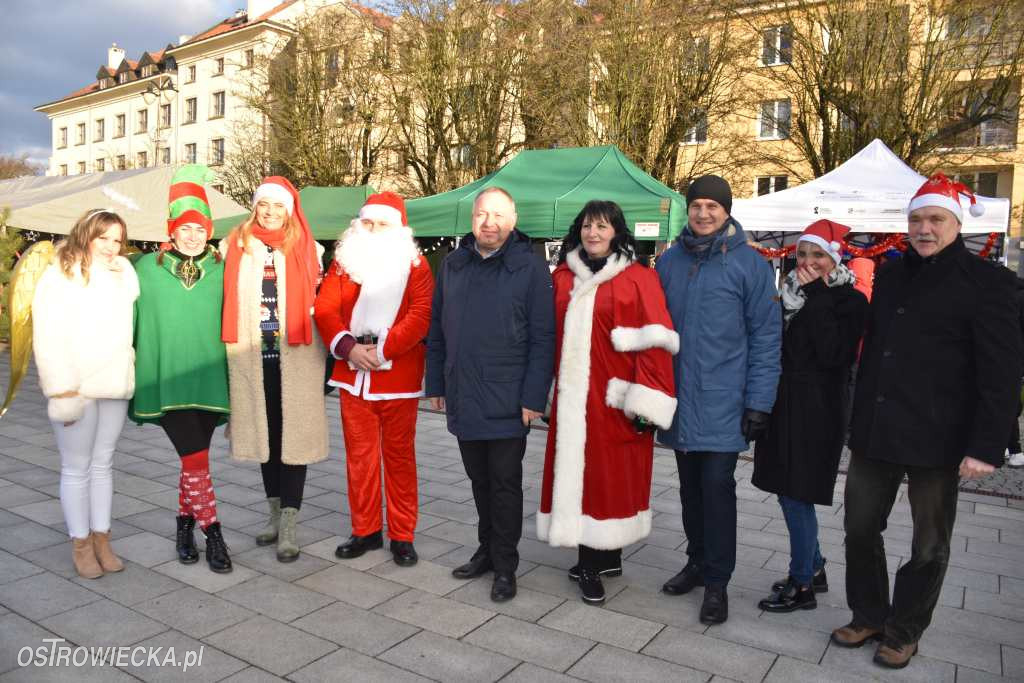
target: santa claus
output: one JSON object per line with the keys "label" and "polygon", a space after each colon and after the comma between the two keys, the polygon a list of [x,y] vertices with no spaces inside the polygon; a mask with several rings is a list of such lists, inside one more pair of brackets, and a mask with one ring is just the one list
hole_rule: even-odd
{"label": "santa claus", "polygon": [[413,566],[418,560],[413,544],[418,508],[414,442],[418,399],[422,394],[425,351],[424,340],[428,332],[434,280],[426,260],[420,256],[407,221],[403,198],[394,193],[385,192],[371,195],[337,245],[334,262],[322,284],[315,306],[315,320],[322,338],[337,360],[329,383],[340,388],[341,419],[347,456],[348,495],[353,535],[335,550],[336,557],[350,559],[382,547],[381,468],[383,462],[390,550],[398,566]]}

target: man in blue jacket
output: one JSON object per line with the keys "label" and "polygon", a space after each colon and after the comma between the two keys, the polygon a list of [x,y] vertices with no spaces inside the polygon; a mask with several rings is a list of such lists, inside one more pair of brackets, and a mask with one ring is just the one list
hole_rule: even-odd
{"label": "man in blue jacket", "polygon": [[775,400],[780,368],[782,316],[770,266],[747,242],[742,226],[730,216],[732,197],[727,181],[711,174],[694,180],[687,193],[688,223],[679,238],[659,259],[657,267],[674,325],[680,336],[680,353],[674,358],[678,405],[671,429],[659,432],[658,441],[675,449],[679,475],[683,525],[688,542],[686,566],[662,587],[670,595],[683,595],[697,586],[706,586],[699,619],[705,624],[723,623],[729,614],[726,588],[735,567],[737,515],[734,472],[739,454],[764,431]]}
{"label": "man in blue jacket", "polygon": [[468,563],[453,570],[455,578],[471,579],[494,570],[491,599],[500,603],[516,596],[517,546],[521,536],[523,511],[522,462],[531,421],[540,417],[544,410],[553,373],[555,329],[552,281],[546,264],[533,252],[529,238],[515,229],[517,216],[512,198],[501,188],[488,187],[476,197],[472,217],[472,231],[444,261],[437,277],[428,341],[425,393],[434,408],[446,410],[448,430],[457,437],[479,517],[479,547]]}

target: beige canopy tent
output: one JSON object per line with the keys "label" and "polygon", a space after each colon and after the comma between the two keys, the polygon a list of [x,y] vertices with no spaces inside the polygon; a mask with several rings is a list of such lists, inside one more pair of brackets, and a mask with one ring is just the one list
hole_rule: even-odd
{"label": "beige canopy tent", "polygon": [[[109,208],[123,217],[127,224],[129,240],[160,242],[167,240],[168,190],[176,167],[161,167],[68,176],[40,177],[30,176],[0,182],[0,206],[11,209],[7,224],[18,229],[60,234],[67,234],[81,215],[90,209]],[[207,195],[214,218],[247,213],[247,208],[207,186]]]}

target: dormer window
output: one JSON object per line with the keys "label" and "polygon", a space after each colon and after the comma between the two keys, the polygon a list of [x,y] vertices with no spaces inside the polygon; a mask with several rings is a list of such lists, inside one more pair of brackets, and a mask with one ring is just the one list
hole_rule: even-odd
{"label": "dormer window", "polygon": [[107,77],[99,79],[99,89],[105,89],[111,87],[114,83],[113,78]]}
{"label": "dormer window", "polygon": [[130,72],[126,71],[118,74],[118,83],[121,84],[127,83],[129,80]]}
{"label": "dormer window", "polygon": [[157,65],[153,64],[150,64],[143,67],[141,71],[142,77],[146,77],[154,75],[157,73]]}

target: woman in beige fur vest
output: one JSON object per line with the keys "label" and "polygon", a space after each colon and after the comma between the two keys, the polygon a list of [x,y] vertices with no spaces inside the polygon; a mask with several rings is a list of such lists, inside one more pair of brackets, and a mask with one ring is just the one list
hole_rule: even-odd
{"label": "woman in beige fur vest", "polygon": [[112,458],[134,390],[133,309],[140,287],[133,267],[123,255],[127,240],[124,220],[110,210],[100,209],[84,214],[57,248],[55,261],[45,270],[36,287],[32,305],[34,354],[42,392],[49,399],[47,412],[53,428],[61,458],[60,501],[73,548],[73,563],[79,576],[92,579],[124,569],[109,545],[112,510]]}
{"label": "woman in beige fur vest", "polygon": [[231,454],[235,459],[259,462],[270,511],[268,526],[255,538],[259,546],[277,542],[277,559],[283,562],[294,561],[299,555],[295,526],[306,477],[306,465],[324,460],[329,453],[323,386],[325,350],[313,327],[312,308],[321,274],[320,257],[323,249],[314,241],[301,208],[297,191],[284,177],[267,177],[255,192],[253,214],[224,239],[220,247],[225,256],[222,338],[227,347],[231,409],[230,426]]}

